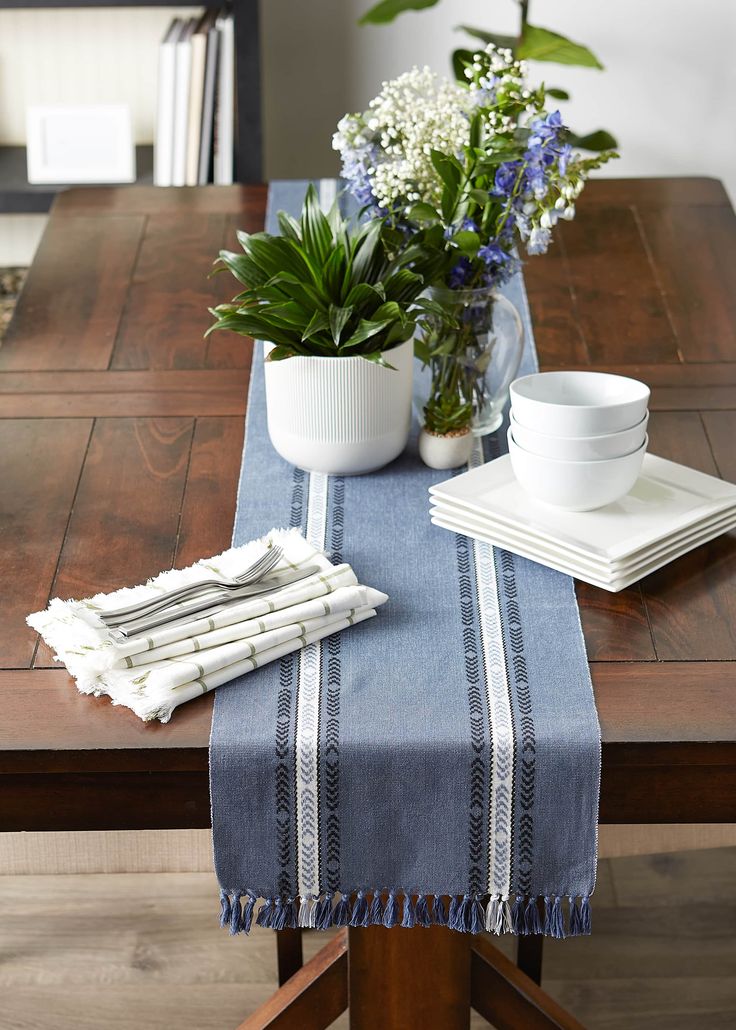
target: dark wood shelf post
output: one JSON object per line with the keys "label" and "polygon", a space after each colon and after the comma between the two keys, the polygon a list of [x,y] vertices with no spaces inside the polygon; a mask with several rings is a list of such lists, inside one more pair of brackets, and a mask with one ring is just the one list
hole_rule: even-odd
{"label": "dark wood shelf post", "polygon": [[256,183],[262,181],[262,120],[259,0],[234,0],[232,7],[234,20],[236,76],[236,134],[235,175],[236,181],[242,183]]}

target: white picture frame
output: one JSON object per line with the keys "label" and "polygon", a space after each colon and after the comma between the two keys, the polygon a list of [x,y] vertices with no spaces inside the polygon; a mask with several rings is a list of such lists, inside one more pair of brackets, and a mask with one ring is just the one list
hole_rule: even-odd
{"label": "white picture frame", "polygon": [[135,150],[133,141],[130,108],[123,104],[98,105],[32,106],[27,109],[27,173],[29,183],[68,185],[136,182]]}

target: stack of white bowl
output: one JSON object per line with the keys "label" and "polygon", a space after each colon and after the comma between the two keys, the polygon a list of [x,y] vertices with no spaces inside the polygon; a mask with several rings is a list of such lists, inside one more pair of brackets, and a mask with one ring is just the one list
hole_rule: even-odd
{"label": "stack of white bowl", "polygon": [[544,503],[571,511],[589,511],[612,503],[629,492],[639,476],[648,440],[647,434],[649,387],[631,378],[603,373],[579,371],[560,371],[534,374],[515,380],[510,389],[512,403],[508,439],[510,457],[515,476],[527,493]]}

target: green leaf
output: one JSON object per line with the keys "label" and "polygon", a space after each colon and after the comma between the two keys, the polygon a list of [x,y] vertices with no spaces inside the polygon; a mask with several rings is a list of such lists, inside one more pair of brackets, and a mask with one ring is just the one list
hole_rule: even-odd
{"label": "green leaf", "polygon": [[474,149],[480,147],[481,137],[481,113],[477,111],[470,121],[469,134],[469,146]]}
{"label": "green leaf", "polygon": [[390,370],[396,371],[395,366],[391,365],[385,358],[383,352],[376,351],[368,354],[360,355],[365,359]]}
{"label": "green leaf", "polygon": [[452,236],[452,241],[464,255],[473,258],[476,256],[480,245],[480,239],[477,233],[469,230],[461,230]]}
{"label": "green leaf", "polygon": [[332,232],[328,220],[322,212],[319,203],[317,192],[313,184],[309,185],[306,196],[302,221],[303,233],[303,243],[305,251],[316,259],[317,263],[321,265],[329,254],[332,242]]}
{"label": "green leaf", "polygon": [[403,314],[399,305],[396,301],[388,301],[375,310],[371,320],[375,322],[382,321],[389,321],[400,320]]}
{"label": "green leaf", "polygon": [[331,304],[329,310],[329,322],[331,334],[335,344],[339,345],[342,331],[349,320],[354,310],[352,306],[348,307],[341,307]]}
{"label": "green leaf", "polygon": [[523,36],[515,54],[519,59],[544,61],[568,65],[584,66],[602,69],[603,67],[594,54],[586,47],[550,30],[526,23]]}
{"label": "green leaf", "polygon": [[570,100],[570,94],[566,91],[562,89],[555,87],[550,87],[546,89],[547,95],[551,96],[556,99],[563,100]]}
{"label": "green leaf", "polygon": [[452,55],[452,65],[455,78],[461,82],[466,83],[467,80],[464,74],[465,67],[473,63],[474,52],[465,48],[461,48],[454,51]]}
{"label": "green leaf", "polygon": [[488,191],[476,188],[469,190],[468,199],[482,207],[486,205],[491,198]]}
{"label": "green leaf", "polygon": [[312,316],[307,326],[304,330],[301,337],[302,342],[305,342],[315,335],[330,328],[330,323],[328,318],[322,311],[315,311]]}
{"label": "green leaf", "polygon": [[284,211],[278,211],[277,216],[278,223],[282,235],[292,239],[301,244],[301,232],[299,224],[291,215]]}
{"label": "green leaf", "polygon": [[415,299],[424,287],[424,282],[420,275],[408,269],[401,269],[384,282],[386,301],[410,302]]}
{"label": "green leaf", "polygon": [[388,319],[376,321],[371,320],[361,319],[357,329],[349,339],[342,345],[341,349],[345,350],[356,346],[384,330],[387,326],[391,324],[392,319]]}
{"label": "green leaf", "polygon": [[616,140],[610,133],[605,130],[600,129],[583,136],[579,136],[573,133],[570,134],[570,141],[572,145],[586,150],[597,152],[617,148],[618,144]]}
{"label": "green leaf", "polygon": [[433,166],[444,183],[451,191],[456,192],[460,184],[463,173],[462,167],[457,160],[453,157],[436,150],[432,150],[430,155]]}
{"label": "green leaf", "polygon": [[254,260],[246,254],[239,254],[222,250],[219,255],[219,260],[228,268],[238,281],[251,289],[266,282],[267,276]]}
{"label": "green leaf", "polygon": [[433,7],[439,0],[382,0],[377,4],[368,10],[359,20],[358,24],[385,24],[391,22],[401,13],[412,10],[416,11]]}
{"label": "green leaf", "polygon": [[479,39],[486,44],[491,43],[499,48],[514,50],[518,42],[518,38],[514,36],[499,34],[465,25],[456,26],[456,31],[462,31],[475,38]]}
{"label": "green leaf", "polygon": [[378,220],[369,223],[366,229],[360,238],[355,250],[353,253],[351,275],[351,283],[355,284],[372,278],[371,271],[375,263],[378,251],[382,227],[382,222]]}
{"label": "green leaf", "polygon": [[420,223],[424,222],[433,223],[439,221],[439,215],[435,208],[427,202],[420,202],[413,205],[408,214],[408,220]]}
{"label": "green leaf", "polygon": [[286,346],[278,345],[271,349],[268,356],[268,360],[272,361],[276,361],[295,356],[295,352],[291,350]]}
{"label": "green leaf", "polygon": [[382,284],[378,283],[374,284],[359,283],[350,290],[345,300],[345,304],[360,308],[370,305],[371,306],[385,302],[385,290]]}
{"label": "green leaf", "polygon": [[347,261],[343,245],[339,243],[326,260],[323,267],[323,280],[326,292],[332,301],[336,303],[340,302]]}

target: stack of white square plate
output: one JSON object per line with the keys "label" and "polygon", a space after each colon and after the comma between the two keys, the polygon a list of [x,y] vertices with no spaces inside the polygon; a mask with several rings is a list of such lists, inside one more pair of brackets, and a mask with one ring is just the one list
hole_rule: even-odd
{"label": "stack of white square plate", "polygon": [[631,492],[617,502],[589,512],[568,512],[533,500],[516,482],[508,454],[430,488],[433,524],[498,546],[612,592],[621,590],[676,558],[736,526],[736,486],[648,453],[644,458],[641,474]]}

